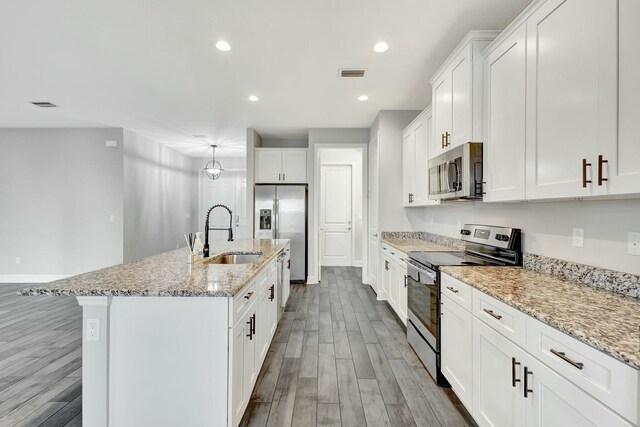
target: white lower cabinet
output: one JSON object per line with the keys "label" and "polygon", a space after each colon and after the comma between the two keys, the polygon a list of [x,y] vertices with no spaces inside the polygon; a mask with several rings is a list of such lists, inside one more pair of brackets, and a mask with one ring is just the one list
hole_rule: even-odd
{"label": "white lower cabinet", "polygon": [[623,427],[629,427],[633,426],[578,387],[555,372],[534,358],[529,356],[526,361],[527,375],[527,398],[525,399],[527,419],[526,427],[586,427],[590,426]]}
{"label": "white lower cabinet", "polygon": [[[442,371],[455,392],[479,426],[504,427],[566,427],[577,426],[609,427],[636,426],[640,424],[640,371],[609,356],[443,273],[442,278]],[[473,302],[469,304],[467,296],[472,293]]]}
{"label": "white lower cabinet", "polygon": [[232,355],[229,359],[231,376],[229,387],[230,386],[232,426],[237,426],[241,419],[248,403],[257,374],[256,357],[256,338],[253,330],[253,326],[256,313],[254,303],[243,318],[238,321],[230,331],[230,347],[232,351]]}
{"label": "white lower cabinet", "polygon": [[443,294],[442,298],[441,339],[442,372],[448,380],[456,394],[464,405],[468,408],[472,408],[472,363],[473,359],[472,346],[473,341],[472,328],[472,314],[463,308],[448,297]]}
{"label": "white lower cabinet", "polygon": [[406,324],[408,309],[407,280],[406,256],[407,255],[383,244],[381,257],[383,266],[381,278],[382,282],[382,288],[390,305],[405,325]]}
{"label": "white lower cabinet", "polygon": [[473,407],[472,414],[479,426],[504,427],[525,426],[525,402],[523,396],[522,380],[524,361],[527,355],[523,350],[478,319],[473,317]]}

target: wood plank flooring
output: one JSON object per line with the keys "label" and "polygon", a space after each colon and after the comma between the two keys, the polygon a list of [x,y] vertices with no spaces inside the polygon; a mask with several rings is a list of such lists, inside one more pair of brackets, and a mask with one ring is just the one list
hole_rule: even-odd
{"label": "wood plank flooring", "polygon": [[466,426],[473,423],[450,391],[437,387],[407,342],[404,330],[386,303],[377,301],[375,295],[368,285],[362,285],[360,269],[343,267],[325,267],[322,273],[323,280],[320,285],[293,285],[289,303],[276,333],[241,425],[245,427],[351,426],[428,427]]}
{"label": "wood plank flooring", "polygon": [[26,285],[4,285],[0,286],[0,426],[36,426],[40,427],[81,426],[81,361],[82,311],[74,297],[17,297],[16,291]]}
{"label": "wood plank flooring", "polygon": [[[293,285],[290,300],[276,333],[241,425],[263,427],[350,426],[467,426],[468,421],[452,393],[437,387],[408,344],[403,329],[386,303],[377,301],[370,287],[361,283],[360,268],[323,268],[323,282],[319,285]],[[0,285],[0,426],[81,426],[81,309],[73,297],[18,297],[15,292],[25,285]]]}

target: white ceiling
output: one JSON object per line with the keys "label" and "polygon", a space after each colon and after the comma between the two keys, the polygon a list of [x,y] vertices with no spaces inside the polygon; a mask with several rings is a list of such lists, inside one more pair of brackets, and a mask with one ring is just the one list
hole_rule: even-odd
{"label": "white ceiling", "polygon": [[[207,155],[207,143],[218,143],[220,155],[234,156],[243,153],[247,126],[255,128],[265,137],[305,137],[308,127],[369,127],[380,109],[422,109],[430,103],[429,78],[469,30],[503,29],[531,0],[314,0],[117,0],[103,1],[52,0],[0,1],[0,127],[78,127],[111,126],[128,128],[195,156]],[[364,67],[368,71],[364,79],[338,79],[339,67]],[[42,109],[28,104],[32,101],[49,101],[59,105],[58,109]],[[381,39],[389,44],[388,53],[375,54],[371,47]],[[233,49],[220,53],[213,45],[220,39],[227,40]],[[256,104],[246,100],[251,93],[261,97]],[[361,93],[369,96],[367,103],[356,100]],[[208,135],[206,141],[193,138],[194,134]]]}

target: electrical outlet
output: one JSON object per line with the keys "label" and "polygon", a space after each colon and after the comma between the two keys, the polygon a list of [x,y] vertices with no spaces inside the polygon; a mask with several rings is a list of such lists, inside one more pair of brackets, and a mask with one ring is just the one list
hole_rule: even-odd
{"label": "electrical outlet", "polygon": [[16,257],[15,259],[15,263],[18,265],[19,264],[21,264],[21,259],[20,257]]}
{"label": "electrical outlet", "polygon": [[118,141],[114,140],[107,140],[106,143],[106,147],[109,148],[116,148],[118,145]]}
{"label": "electrical outlet", "polygon": [[628,235],[628,254],[633,255],[640,255],[640,232],[629,232]]}
{"label": "electrical outlet", "polygon": [[86,341],[100,341],[100,319],[87,319],[86,332]]}
{"label": "electrical outlet", "polygon": [[582,228],[573,228],[573,246],[582,248],[583,246],[584,248],[584,229]]}

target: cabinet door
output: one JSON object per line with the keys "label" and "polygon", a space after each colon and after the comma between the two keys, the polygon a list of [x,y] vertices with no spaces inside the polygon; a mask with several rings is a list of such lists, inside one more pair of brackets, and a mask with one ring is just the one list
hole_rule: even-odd
{"label": "cabinet door", "polygon": [[256,334],[254,338],[256,345],[256,370],[259,372],[261,364],[265,357],[269,346],[270,336],[269,337],[270,321],[270,303],[269,299],[270,293],[270,288],[264,288],[260,294],[258,300],[258,304],[256,312],[255,325]]}
{"label": "cabinet door", "polygon": [[531,391],[525,400],[526,404],[527,427],[629,427],[633,425],[623,419],[582,390],[529,355],[526,365],[528,370],[527,387]]}
{"label": "cabinet door", "polygon": [[263,150],[255,150],[256,164],[256,183],[275,183],[282,182],[282,151],[274,149],[267,149]]}
{"label": "cabinet door", "polygon": [[456,59],[451,68],[451,126],[449,130],[451,135],[448,140],[449,144],[445,149],[450,149],[472,141],[472,133],[473,129],[472,122],[472,45],[470,42],[469,44]]}
{"label": "cabinet door", "polygon": [[417,176],[423,173],[425,174],[424,186],[424,190],[416,190],[424,195],[423,205],[427,206],[432,205],[437,205],[441,204],[441,200],[432,200],[428,198],[429,186],[429,178],[428,166],[431,155],[436,150],[433,143],[433,116],[432,111],[430,108],[427,112],[425,119],[425,143],[426,151],[423,156],[425,165],[420,167],[416,166]]}
{"label": "cabinet door", "polygon": [[637,22],[640,18],[640,2],[636,0],[619,0],[619,9],[619,101],[618,136],[617,140],[611,139],[612,143],[603,148],[600,152],[609,163],[603,165],[603,177],[609,180],[603,184],[609,194],[621,194],[640,193],[640,55],[640,49],[637,44],[640,39],[640,26]]}
{"label": "cabinet door", "polygon": [[274,278],[271,285],[268,289],[269,295],[268,311],[267,328],[267,351],[269,347],[276,330],[278,321],[278,314],[277,299],[278,289],[277,284]]}
{"label": "cabinet door", "polygon": [[400,273],[396,262],[389,258],[389,297],[388,299],[391,306],[400,318],[399,302],[400,294],[400,282],[399,277]]}
{"label": "cabinet door", "polygon": [[415,151],[414,128],[412,125],[403,135],[402,152],[403,159],[402,170],[403,206],[412,206],[412,194],[416,191],[414,190],[415,174],[414,165]]}
{"label": "cabinet door", "polygon": [[[525,363],[526,353],[517,346],[481,321],[473,317],[473,347],[474,351],[472,380],[473,396],[473,417],[479,426],[501,427],[503,426],[516,427],[525,425],[525,401],[523,397],[522,381],[523,369]],[[514,367],[514,361],[519,364]]]}
{"label": "cabinet door", "polygon": [[378,294],[380,293],[379,285],[381,285],[378,280],[380,268],[380,251],[379,247],[377,234],[377,230],[373,230],[373,233],[370,232],[368,236],[369,281],[369,284],[374,291]]}
{"label": "cabinet door", "polygon": [[391,260],[388,256],[382,255],[382,289],[384,293],[384,298],[390,302],[391,294],[392,270],[392,266],[393,262]]}
{"label": "cabinet door", "polygon": [[411,160],[413,172],[412,204],[420,206],[425,205],[428,201],[427,187],[428,179],[428,134],[427,121],[426,116],[416,123],[414,130],[414,145],[413,156]]}
{"label": "cabinet door", "polygon": [[288,183],[307,183],[307,150],[283,150],[282,155],[282,181]]}
{"label": "cabinet door", "polygon": [[232,426],[238,425],[243,414],[247,397],[244,392],[244,347],[246,330],[244,320],[240,320],[229,332],[231,345],[230,344],[231,354],[229,355],[230,371],[229,393],[230,395],[230,410],[232,418]]}
{"label": "cabinet door", "polygon": [[[600,145],[615,135],[617,122],[616,33],[617,20],[615,2],[596,0],[548,0],[527,19],[527,97],[526,194],[528,199],[581,197],[597,194],[597,157]],[[583,188],[583,169],[586,170],[586,180],[592,180]],[[583,168],[583,160],[592,165]]]}
{"label": "cabinet door", "polygon": [[[433,132],[433,152],[429,154],[431,159],[443,153],[446,149],[443,145],[444,137],[445,133],[451,133],[452,112],[452,98],[450,72],[446,69],[440,79],[435,81],[433,88],[433,98],[432,105],[434,129]],[[450,135],[448,140],[451,140]]]}
{"label": "cabinet door", "polygon": [[458,397],[469,411],[473,411],[472,367],[473,361],[473,317],[471,313],[463,308],[445,295],[442,294],[441,341],[442,371]]}
{"label": "cabinet door", "polygon": [[249,399],[256,377],[258,371],[256,370],[257,360],[257,338],[256,334],[252,333],[250,325],[251,319],[256,319],[256,310],[249,310],[249,311],[244,320],[245,333],[244,335],[243,364],[243,394],[245,399]]}
{"label": "cabinet door", "polygon": [[526,79],[526,26],[522,25],[488,55],[484,64],[485,69],[486,123],[486,135],[483,147],[484,161],[484,202],[524,200],[525,196],[525,145],[526,129],[525,125]]}
{"label": "cabinet door", "polygon": [[399,316],[403,323],[406,325],[408,309],[407,277],[407,270],[405,265],[396,264],[397,272],[398,275],[397,278],[399,292],[398,305]]}
{"label": "cabinet door", "polygon": [[289,297],[290,291],[290,275],[291,271],[290,256],[285,259],[285,264],[283,277],[282,302],[282,307],[285,307]]}

